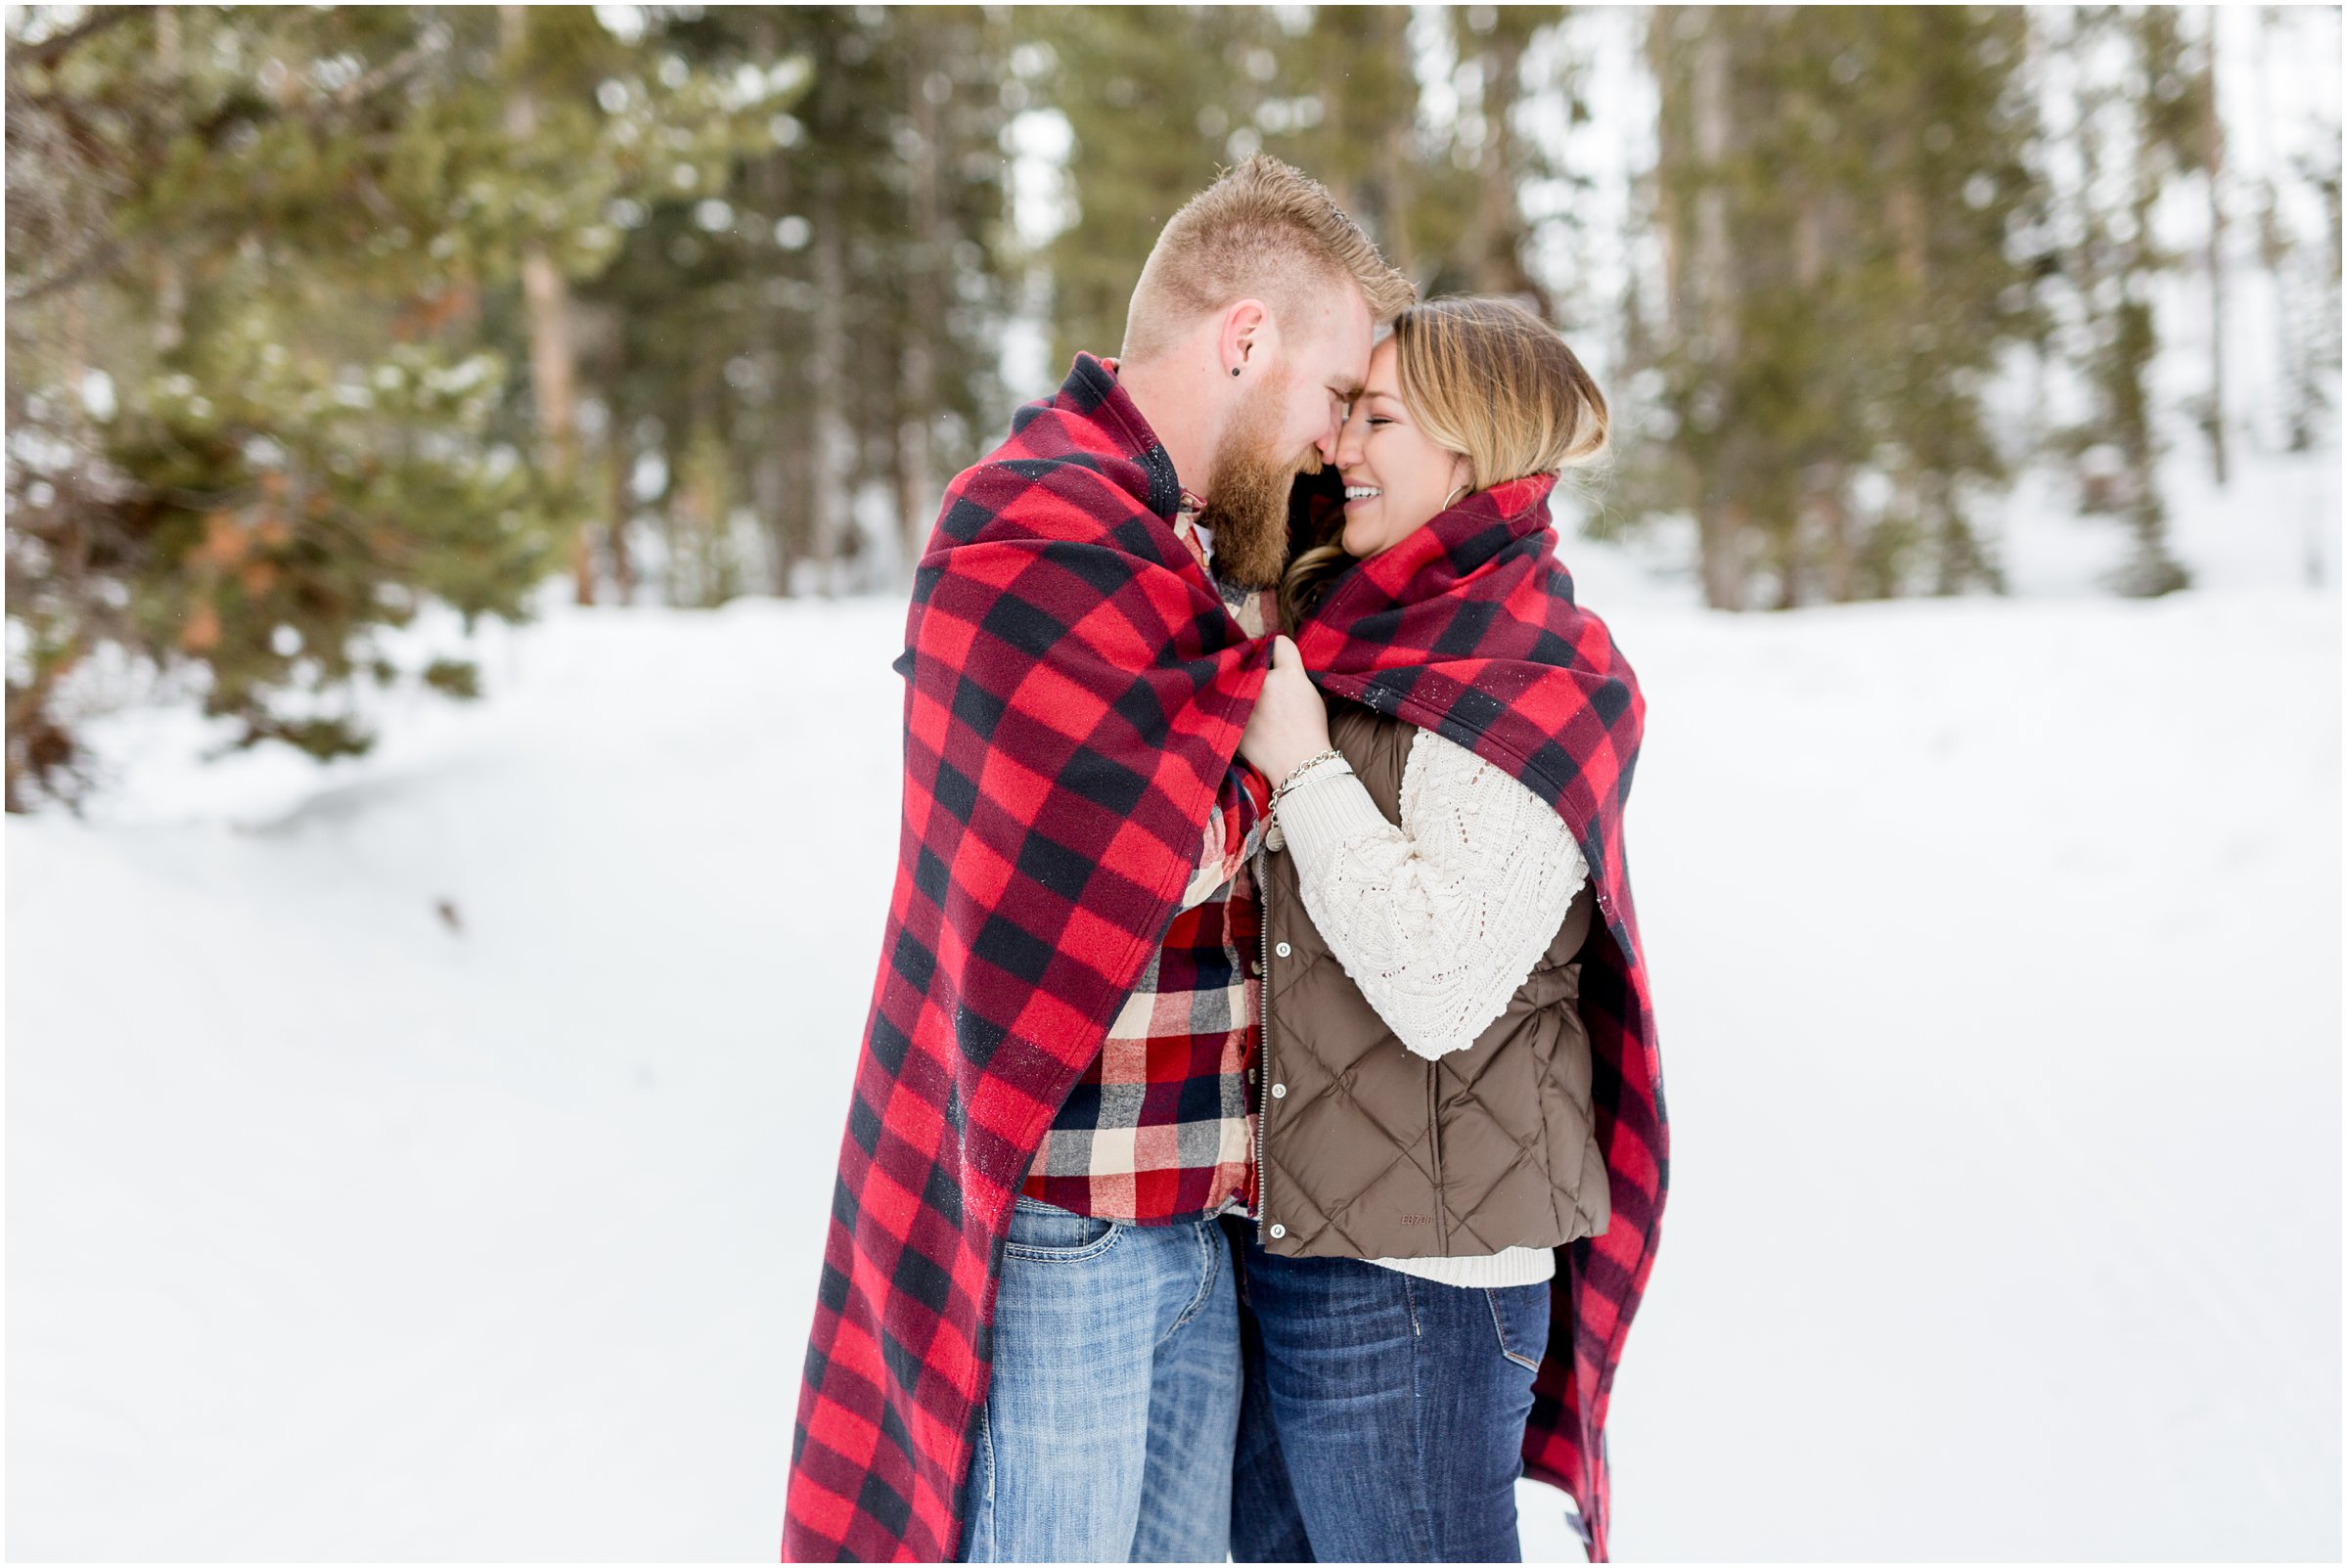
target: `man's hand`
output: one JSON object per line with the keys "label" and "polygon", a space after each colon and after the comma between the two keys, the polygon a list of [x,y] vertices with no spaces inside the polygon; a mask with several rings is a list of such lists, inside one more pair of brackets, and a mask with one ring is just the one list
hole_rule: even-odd
{"label": "man's hand", "polygon": [[1297,764],[1330,747],[1326,706],[1320,692],[1307,675],[1293,642],[1283,633],[1275,636],[1272,668],[1267,674],[1241,742],[1241,755],[1278,785]]}

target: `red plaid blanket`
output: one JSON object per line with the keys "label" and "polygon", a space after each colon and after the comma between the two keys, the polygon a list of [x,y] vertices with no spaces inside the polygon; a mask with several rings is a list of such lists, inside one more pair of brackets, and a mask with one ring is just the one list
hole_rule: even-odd
{"label": "red plaid blanket", "polygon": [[900,862],[840,1155],[794,1438],[782,1547],[785,1560],[952,1560],[959,1546],[965,1473],[991,1366],[990,1338],[1007,1213],[1047,1124],[1100,1049],[1109,1021],[1166,930],[1270,660],[1270,642],[1248,639],[1171,526],[1181,496],[1171,462],[1124,391],[1098,359],[1081,354],[1060,391],[1019,410],[1009,441],[954,480],[916,577],[900,672],[907,676]]}
{"label": "red plaid blanket", "polygon": [[1612,1214],[1605,1232],[1560,1247],[1549,1341],[1523,1444],[1526,1473],[1565,1489],[1576,1501],[1592,1560],[1605,1560],[1609,1505],[1603,1424],[1623,1342],[1651,1268],[1668,1175],[1667,1125],[1654,1026],[1623,846],[1621,816],[1643,732],[1644,699],[1631,670],[1602,620],[1575,605],[1570,575],[1557,559],[1548,504],[1554,476],[1534,476],[1477,493],[1336,579],[1294,635],[1303,663],[1322,687],[1474,749],[1554,804],[1570,824],[1589,863],[1608,936],[1585,958],[1580,1002],[1593,1046],[1595,1127],[1608,1166]]}

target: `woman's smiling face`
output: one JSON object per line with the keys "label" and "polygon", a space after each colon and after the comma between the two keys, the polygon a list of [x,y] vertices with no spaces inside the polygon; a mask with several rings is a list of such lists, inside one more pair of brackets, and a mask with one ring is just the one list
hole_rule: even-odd
{"label": "woman's smiling face", "polygon": [[1399,395],[1397,340],[1390,336],[1375,346],[1363,393],[1353,401],[1339,435],[1335,462],[1346,488],[1342,548],[1355,558],[1367,558],[1392,546],[1440,512],[1470,477],[1467,458],[1439,446],[1419,427]]}

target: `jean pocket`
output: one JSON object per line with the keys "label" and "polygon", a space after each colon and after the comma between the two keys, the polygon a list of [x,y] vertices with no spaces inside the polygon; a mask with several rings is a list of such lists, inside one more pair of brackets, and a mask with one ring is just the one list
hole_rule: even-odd
{"label": "jean pocket", "polygon": [[1006,1253],[1035,1262],[1079,1262],[1098,1257],[1109,1249],[1127,1227],[1121,1222],[1080,1214],[1022,1195],[1016,1197],[1006,1232]]}
{"label": "jean pocket", "polygon": [[1550,1322],[1552,1284],[1548,1280],[1519,1286],[1484,1287],[1501,1354],[1513,1364],[1536,1373],[1546,1346]]}

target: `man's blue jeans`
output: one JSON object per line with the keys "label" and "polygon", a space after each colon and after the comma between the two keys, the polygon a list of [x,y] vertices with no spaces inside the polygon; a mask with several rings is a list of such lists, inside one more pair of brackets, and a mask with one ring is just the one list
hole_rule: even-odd
{"label": "man's blue jeans", "polygon": [[1216,1220],[1147,1227],[1082,1216],[1020,1195],[1010,1217],[994,1327],[991,1381],[969,1475],[962,1561],[1222,1561],[1228,1555],[1234,1447],[1241,1391],[1230,1247]]}
{"label": "man's blue jeans", "polygon": [[1420,1279],[1354,1259],[1274,1257],[1254,1242],[1251,1226],[1235,1233],[1245,1379],[1233,1505],[1232,1548],[1235,1561],[1520,1561],[1514,1492],[1535,1375],[1549,1327],[1551,1286],[1461,1287]]}

